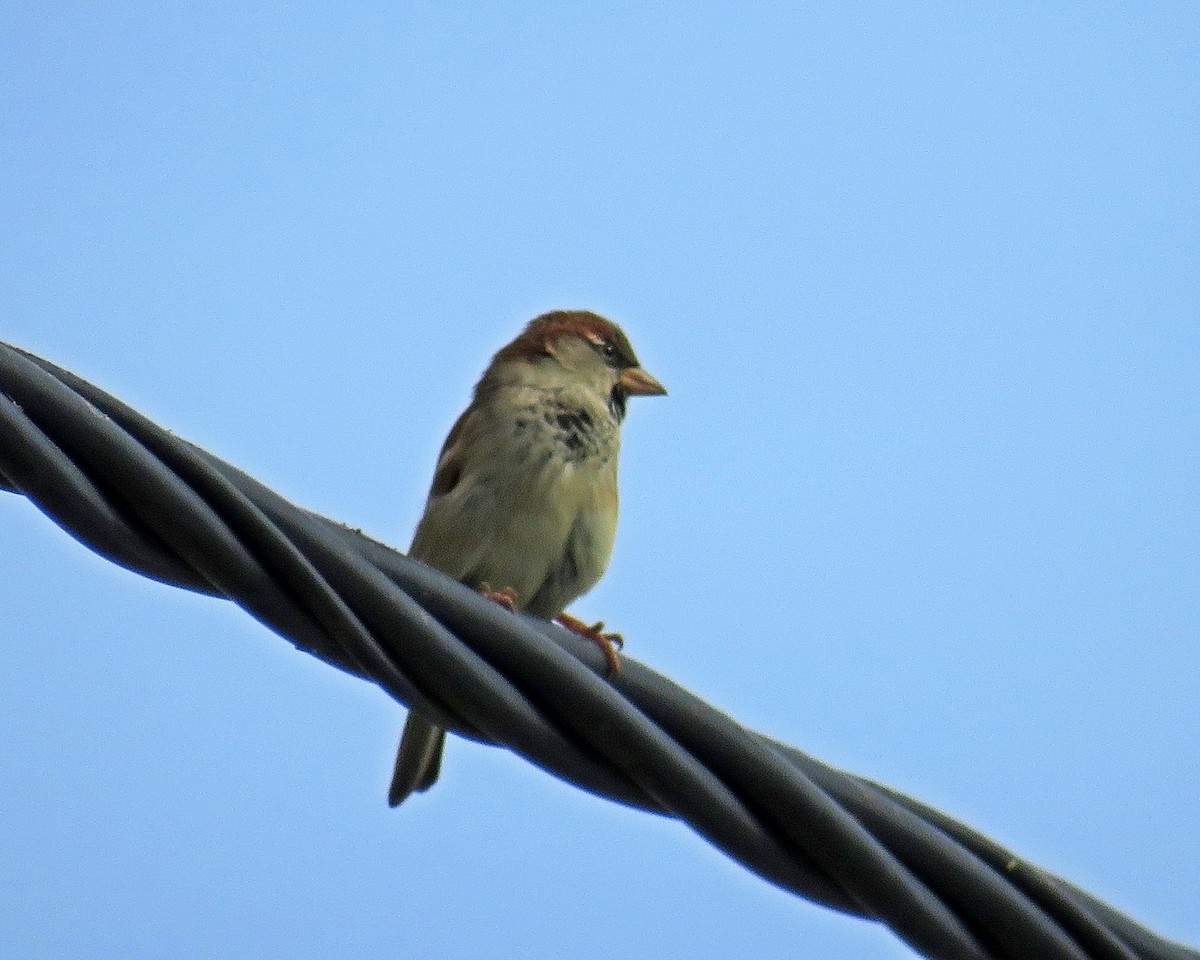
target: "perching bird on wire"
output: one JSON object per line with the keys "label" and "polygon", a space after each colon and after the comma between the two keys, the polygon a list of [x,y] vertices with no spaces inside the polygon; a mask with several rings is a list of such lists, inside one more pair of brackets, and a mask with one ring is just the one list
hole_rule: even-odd
{"label": "perching bird on wire", "polygon": [[[665,388],[640,366],[627,337],[614,323],[592,312],[558,310],[538,316],[514,340],[497,352],[474,389],[473,399],[451,429],[440,454],[426,506],[410,547],[410,555],[477,589],[506,606],[558,622],[598,643],[606,655],[611,673],[620,666],[614,648],[620,637],[602,632],[603,624],[587,625],[565,613],[565,607],[593,587],[606,569],[613,544],[618,514],[617,467],[621,425],[630,395],[665,395]],[[391,807],[432,785],[439,773],[446,731],[411,710],[402,734],[389,793]]]}

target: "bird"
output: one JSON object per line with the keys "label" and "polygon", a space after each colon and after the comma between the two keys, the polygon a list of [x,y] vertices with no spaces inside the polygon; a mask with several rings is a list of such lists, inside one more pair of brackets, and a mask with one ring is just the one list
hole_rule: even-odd
{"label": "bird", "polygon": [[[597,643],[604,652],[610,674],[618,668],[619,635],[603,633],[603,622],[590,626],[566,613],[565,608],[597,583],[607,567],[614,541],[618,511],[617,467],[621,428],[630,396],[665,395],[665,386],[642,368],[626,335],[614,322],[589,310],[559,309],[535,316],[513,340],[496,352],[475,387],[471,401],[453,425],[439,454],[429,494],[410,546],[409,555],[478,590],[512,610],[555,621]],[[427,790],[439,777],[446,730],[410,709],[400,740],[387,802],[394,808],[415,792]]]}

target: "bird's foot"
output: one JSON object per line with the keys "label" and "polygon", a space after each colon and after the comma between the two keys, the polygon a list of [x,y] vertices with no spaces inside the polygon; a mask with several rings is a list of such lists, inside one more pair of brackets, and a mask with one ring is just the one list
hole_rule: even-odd
{"label": "bird's foot", "polygon": [[497,591],[492,589],[486,581],[479,585],[479,592],[486,598],[499,604],[510,612],[516,611],[517,593],[512,587],[506,587]]}
{"label": "bird's foot", "polygon": [[609,676],[616,673],[620,667],[620,663],[616,650],[623,648],[623,639],[619,633],[603,633],[604,624],[602,621],[589,625],[564,611],[556,617],[556,621],[569,630],[596,643],[604,654],[607,662]]}

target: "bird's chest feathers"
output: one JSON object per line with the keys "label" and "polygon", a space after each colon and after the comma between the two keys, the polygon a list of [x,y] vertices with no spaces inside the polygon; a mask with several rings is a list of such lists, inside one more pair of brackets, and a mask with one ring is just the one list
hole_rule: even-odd
{"label": "bird's chest feathers", "polygon": [[593,408],[565,397],[546,402],[518,407],[502,429],[507,435],[503,442],[513,450],[516,460],[526,466],[528,479],[535,485],[566,483],[595,484],[606,472],[614,472],[619,446],[619,430],[607,410]]}
{"label": "bird's chest feathers", "polygon": [[572,537],[611,543],[617,508],[617,461],[619,450],[619,428],[606,409],[590,407],[569,396],[518,407],[508,426],[507,445],[521,467],[510,475],[522,489],[514,492],[513,501],[523,502],[519,515],[528,526],[562,528],[558,536],[573,529]]}

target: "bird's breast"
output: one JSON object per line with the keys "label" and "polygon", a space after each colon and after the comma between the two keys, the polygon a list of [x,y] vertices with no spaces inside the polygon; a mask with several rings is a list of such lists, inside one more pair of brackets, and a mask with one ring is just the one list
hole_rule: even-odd
{"label": "bird's breast", "polygon": [[538,616],[551,617],[596,583],[607,565],[614,539],[617,516],[617,463],[620,430],[601,400],[589,405],[587,397],[520,391],[467,424],[455,450],[459,470],[456,482],[443,491],[434,489],[413,540],[412,554],[466,582],[515,589],[521,607]]}
{"label": "bird's breast", "polygon": [[548,465],[590,465],[599,468],[615,460],[619,445],[618,427],[606,410],[596,411],[582,405],[563,401],[549,404],[533,404],[517,409],[506,429],[510,441],[520,452],[519,457],[525,463],[531,458],[543,461]]}

